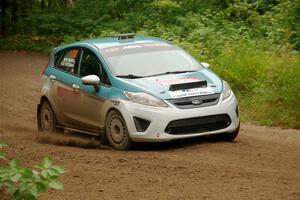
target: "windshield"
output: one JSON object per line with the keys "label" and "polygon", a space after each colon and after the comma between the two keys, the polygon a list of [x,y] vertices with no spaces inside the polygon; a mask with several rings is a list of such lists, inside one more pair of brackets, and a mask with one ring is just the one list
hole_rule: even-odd
{"label": "windshield", "polygon": [[[182,73],[201,70],[202,66],[191,56],[180,48],[171,45],[162,47],[153,48],[149,48],[137,47],[136,45],[130,48],[125,48],[126,52],[124,52],[124,48],[117,53],[116,54],[117,50],[111,50],[108,52],[113,52],[115,53],[105,55],[106,60],[109,65],[112,72],[115,76],[126,77],[126,76],[131,77],[139,78],[147,76],[153,76],[172,73]],[[129,51],[126,49],[132,49]]]}

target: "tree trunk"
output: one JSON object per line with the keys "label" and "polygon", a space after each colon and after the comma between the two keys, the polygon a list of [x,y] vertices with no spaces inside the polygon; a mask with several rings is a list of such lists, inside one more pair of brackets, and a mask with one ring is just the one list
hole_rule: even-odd
{"label": "tree trunk", "polygon": [[16,34],[18,31],[18,26],[17,28],[18,22],[18,17],[19,19],[18,12],[18,5],[17,0],[13,0],[10,5],[11,7],[10,12],[11,10],[11,22],[10,27],[11,27],[10,31],[12,34]]}
{"label": "tree trunk", "polygon": [[7,1],[5,0],[1,0],[1,15],[0,13],[1,17],[0,22],[1,24],[0,27],[1,25],[0,30],[0,35],[6,35],[6,15]]}
{"label": "tree trunk", "polygon": [[70,5],[72,8],[74,4],[74,1],[72,0],[67,0],[67,5]]}
{"label": "tree trunk", "polygon": [[41,0],[41,9],[44,9],[45,7],[45,0]]}

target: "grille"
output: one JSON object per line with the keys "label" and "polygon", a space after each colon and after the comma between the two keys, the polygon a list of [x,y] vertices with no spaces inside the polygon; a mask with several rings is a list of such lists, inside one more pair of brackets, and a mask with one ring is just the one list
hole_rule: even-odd
{"label": "grille", "polygon": [[[220,96],[220,94],[215,94],[211,95],[205,95],[201,96],[189,97],[174,99],[172,99],[166,100],[176,106],[177,108],[184,109],[194,108],[201,107],[205,107],[215,105],[218,103]],[[198,101],[198,104],[194,104],[195,101]]]}
{"label": "grille", "polygon": [[226,114],[221,114],[219,115],[214,115],[202,117],[190,118],[171,121],[165,129],[165,132],[169,134],[179,135],[182,134],[189,134],[205,132],[210,131],[214,131],[222,129],[227,128],[231,123],[230,117]]}

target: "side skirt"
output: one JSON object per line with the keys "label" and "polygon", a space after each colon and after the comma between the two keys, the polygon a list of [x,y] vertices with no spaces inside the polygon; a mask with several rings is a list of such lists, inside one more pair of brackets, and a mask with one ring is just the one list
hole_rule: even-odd
{"label": "side skirt", "polygon": [[95,136],[100,136],[101,134],[101,132],[90,132],[77,129],[66,127],[60,126],[56,126],[59,128],[61,128],[65,130],[73,131],[82,133]]}

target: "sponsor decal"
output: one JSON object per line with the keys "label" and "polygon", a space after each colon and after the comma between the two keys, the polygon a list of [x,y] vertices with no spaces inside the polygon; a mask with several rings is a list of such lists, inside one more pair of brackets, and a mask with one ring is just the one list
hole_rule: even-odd
{"label": "sponsor decal", "polygon": [[160,42],[156,43],[148,43],[144,44],[144,47],[161,47],[170,46],[172,45],[165,43]]}
{"label": "sponsor decal", "polygon": [[189,77],[187,78],[181,78],[170,80],[164,80],[158,81],[161,86],[168,86],[176,84],[188,83],[200,81],[201,80],[195,77]]}
{"label": "sponsor decal", "polygon": [[137,44],[126,45],[117,47],[111,47],[103,49],[104,52],[110,54],[108,53],[113,53],[123,51],[134,49],[148,48],[159,47],[169,47],[173,46],[167,43],[161,42],[156,42],[154,43]]}
{"label": "sponsor decal", "polygon": [[81,97],[80,96],[80,92],[76,92],[72,90],[66,89],[62,87],[57,87],[57,95],[60,97],[66,98],[70,97],[68,98],[72,97],[71,99],[73,99],[73,97]]}
{"label": "sponsor decal", "polygon": [[116,47],[111,48],[105,49],[106,54],[107,53],[110,53],[120,51],[120,49]]}
{"label": "sponsor decal", "polygon": [[[208,87],[204,88],[196,88],[184,90],[173,91],[169,91],[170,96],[173,98],[181,98],[194,96],[198,96],[205,95],[214,94],[214,92],[211,87]],[[195,104],[200,104],[203,102],[195,102]],[[192,103],[194,104],[193,101]]]}
{"label": "sponsor decal", "polygon": [[65,58],[61,61],[61,65],[67,67],[71,67],[72,69],[75,65],[75,59],[71,58]]}
{"label": "sponsor decal", "polygon": [[143,46],[137,45],[132,45],[128,46],[124,46],[122,49],[124,50],[129,49],[141,48]]}

